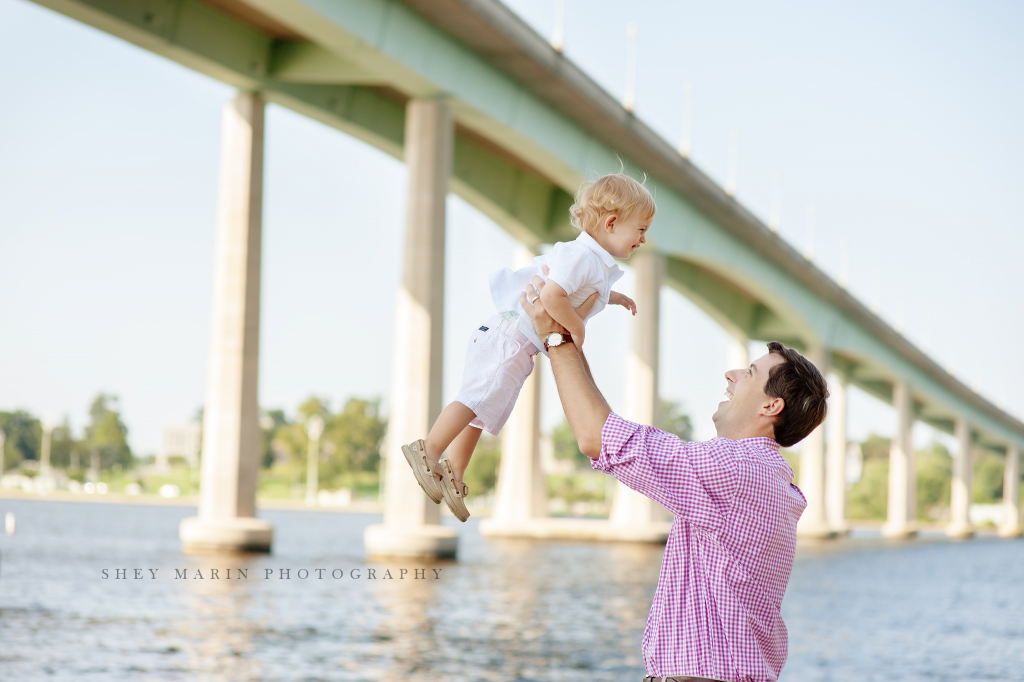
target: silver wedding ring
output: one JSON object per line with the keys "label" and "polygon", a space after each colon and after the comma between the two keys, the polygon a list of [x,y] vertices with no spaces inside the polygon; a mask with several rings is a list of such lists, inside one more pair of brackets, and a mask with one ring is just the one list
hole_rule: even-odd
{"label": "silver wedding ring", "polygon": [[536,300],[537,300],[541,297],[537,296],[533,298],[529,298],[528,296],[528,299],[531,305],[534,305]]}

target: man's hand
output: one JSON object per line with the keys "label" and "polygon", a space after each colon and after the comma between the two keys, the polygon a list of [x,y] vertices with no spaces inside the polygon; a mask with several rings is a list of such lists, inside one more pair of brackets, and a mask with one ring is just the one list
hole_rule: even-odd
{"label": "man's hand", "polygon": [[[520,303],[526,313],[530,316],[538,335],[542,340],[552,333],[567,333],[567,330],[547,313],[540,298],[540,292],[546,283],[538,276],[533,276],[532,286],[528,287],[520,296]],[[575,309],[580,318],[585,318],[596,302],[598,295],[596,291],[584,301],[580,306]]]}

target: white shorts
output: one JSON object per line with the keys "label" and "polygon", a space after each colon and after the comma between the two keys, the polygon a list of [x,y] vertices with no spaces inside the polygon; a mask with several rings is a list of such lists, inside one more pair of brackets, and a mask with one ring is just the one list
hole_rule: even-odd
{"label": "white shorts", "polygon": [[482,429],[497,436],[511,414],[522,386],[534,368],[533,355],[539,352],[533,343],[517,329],[515,321],[495,315],[473,333],[469,341],[461,388],[455,400],[465,405],[477,416],[469,425]]}

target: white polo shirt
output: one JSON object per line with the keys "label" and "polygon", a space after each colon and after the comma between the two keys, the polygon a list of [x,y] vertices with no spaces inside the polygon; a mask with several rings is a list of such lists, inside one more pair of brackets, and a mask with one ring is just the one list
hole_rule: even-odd
{"label": "white polo shirt", "polygon": [[[546,281],[553,281],[564,289],[572,306],[577,308],[595,291],[599,293],[595,305],[584,319],[584,323],[606,307],[614,283],[624,274],[613,258],[595,239],[584,231],[573,242],[557,242],[549,254],[537,256],[530,266],[514,271],[507,268],[493,273],[489,279],[492,298],[499,314],[514,313],[518,329],[542,352],[546,352],[529,316],[525,314],[519,301],[520,295],[536,274]],[[550,274],[545,278],[542,269],[543,264],[548,266]]]}

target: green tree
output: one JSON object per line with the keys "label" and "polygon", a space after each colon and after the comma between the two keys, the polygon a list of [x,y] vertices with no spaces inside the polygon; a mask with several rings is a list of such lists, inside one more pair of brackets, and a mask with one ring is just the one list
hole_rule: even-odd
{"label": "green tree", "polygon": [[289,425],[283,409],[267,410],[260,418],[261,438],[261,443],[260,460],[263,467],[269,469],[273,464],[276,458],[273,444],[279,430]]}
{"label": "green tree", "polygon": [[14,412],[0,412],[0,428],[6,437],[3,448],[4,471],[20,466],[24,460],[31,460],[38,461],[41,447],[41,425],[38,419],[26,411],[19,410]]}
{"label": "green tree", "polygon": [[993,504],[1002,501],[1005,465],[1005,459],[989,452],[985,451],[980,454],[976,453],[974,468],[973,495],[973,502],[983,504]]}
{"label": "green tree", "polygon": [[501,456],[500,438],[483,434],[475,450],[470,463],[464,475],[464,481],[467,485],[470,496],[484,495],[493,490],[496,484],[497,474]]}
{"label": "green tree", "polygon": [[952,473],[952,459],[947,449],[942,444],[934,443],[930,447],[916,452],[917,513],[920,520],[948,520],[951,491]]}
{"label": "green tree", "polygon": [[872,434],[861,445],[863,464],[861,478],[849,489],[847,497],[847,518],[858,520],[881,520],[886,517],[888,493],[889,452],[891,440]]}
{"label": "green tree", "polygon": [[561,460],[570,460],[577,469],[585,467],[589,468],[589,458],[580,451],[576,438],[567,420],[563,418],[562,422],[551,431],[551,439],[555,458]]}
{"label": "green tree", "polygon": [[693,428],[691,419],[689,415],[683,411],[682,403],[666,400],[661,400],[661,429],[677,436],[682,440],[687,441],[691,441],[693,437]]}
{"label": "green tree", "polygon": [[123,467],[131,466],[132,454],[127,442],[128,429],[122,421],[118,408],[118,400],[116,396],[100,393],[94,400],[89,410],[91,420],[85,431],[86,446],[89,452],[95,452],[99,454],[100,467],[104,469],[119,465]]}
{"label": "green tree", "polygon": [[[381,442],[385,434],[387,422],[379,414],[379,399],[370,400],[357,398],[350,398],[339,413],[332,415],[328,412],[325,418],[325,430],[322,449],[327,455],[321,465],[321,477],[326,482],[335,482],[342,476],[355,472],[373,472],[379,470]],[[306,405],[312,407],[311,401],[307,401]]]}

